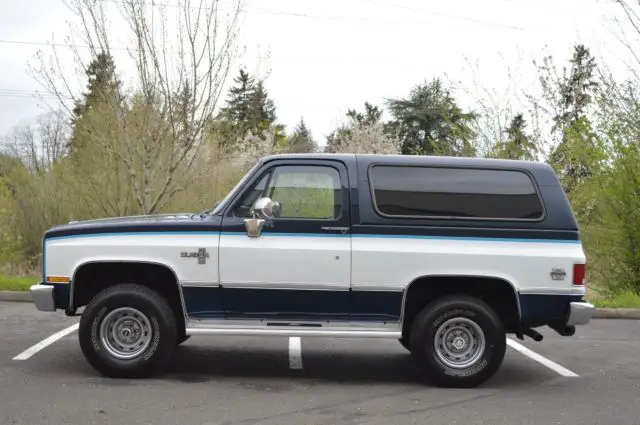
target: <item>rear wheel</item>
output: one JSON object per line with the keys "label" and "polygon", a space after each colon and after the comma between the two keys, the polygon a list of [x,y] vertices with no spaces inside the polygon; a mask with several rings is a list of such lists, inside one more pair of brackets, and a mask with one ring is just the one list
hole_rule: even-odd
{"label": "rear wheel", "polygon": [[411,352],[411,348],[409,342],[409,338],[405,335],[399,339],[400,344],[406,349]]}
{"label": "rear wheel", "polygon": [[501,366],[506,349],[506,334],[501,320],[492,308],[482,301],[472,297],[460,295],[443,297],[427,305],[415,318],[410,333],[410,344],[412,353],[430,381],[439,386],[448,387],[474,387],[489,379]]}
{"label": "rear wheel", "polygon": [[177,342],[175,316],[167,301],[158,293],[147,287],[135,284],[121,284],[105,289],[92,299],[83,313],[79,325],[79,340],[82,351],[88,362],[103,375],[111,377],[133,378],[149,376],[163,369],[169,362]]}

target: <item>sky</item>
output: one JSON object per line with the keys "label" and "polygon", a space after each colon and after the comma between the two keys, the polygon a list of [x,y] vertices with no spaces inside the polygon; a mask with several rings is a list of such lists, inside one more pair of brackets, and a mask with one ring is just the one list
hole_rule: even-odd
{"label": "sky", "polygon": [[[365,101],[383,106],[385,99],[405,96],[413,86],[436,77],[462,81],[473,91],[475,86],[491,88],[502,94],[510,82],[519,91],[535,87],[535,69],[531,62],[551,54],[559,64],[569,59],[573,44],[584,43],[600,61],[605,61],[614,69],[624,69],[625,52],[616,36],[619,32],[615,19],[622,17],[620,7],[611,0],[243,0],[238,42],[245,48],[234,64],[229,80],[234,77],[239,66],[266,79],[266,87],[276,106],[278,120],[290,129],[303,117],[316,140],[322,144],[329,133],[344,120],[348,108],[362,109]],[[71,55],[65,55],[65,38],[74,32],[68,22],[74,15],[61,0],[0,0],[3,4],[0,16],[0,135],[6,134],[12,127],[29,122],[55,104],[51,96],[45,96],[48,105],[35,93],[44,90],[28,70],[39,52],[52,53],[47,43],[55,39],[70,79],[80,91],[85,83],[79,75],[72,73],[76,65]],[[116,21],[113,45],[125,47],[122,36],[128,29]],[[133,69],[124,56],[116,58],[116,65],[126,79]],[[232,8],[235,0],[221,0],[220,8]],[[116,6],[117,0],[100,0],[107,7]],[[161,3],[174,4],[179,0],[157,0]],[[470,100],[463,94],[459,94],[462,104]]]}

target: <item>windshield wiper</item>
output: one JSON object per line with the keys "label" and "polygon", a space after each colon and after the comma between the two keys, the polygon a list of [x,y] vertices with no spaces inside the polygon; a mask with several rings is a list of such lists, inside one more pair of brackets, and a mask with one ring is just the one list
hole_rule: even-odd
{"label": "windshield wiper", "polygon": [[208,215],[212,213],[218,207],[221,202],[222,201],[217,201],[215,204],[214,208],[206,209],[202,211],[199,213],[195,213],[191,215],[191,217],[192,219],[196,217],[197,215],[199,218],[203,218]]}
{"label": "windshield wiper", "polygon": [[197,217],[202,218],[203,218],[212,212],[215,209],[205,209],[199,213],[195,213],[191,214],[190,218],[193,219]]}

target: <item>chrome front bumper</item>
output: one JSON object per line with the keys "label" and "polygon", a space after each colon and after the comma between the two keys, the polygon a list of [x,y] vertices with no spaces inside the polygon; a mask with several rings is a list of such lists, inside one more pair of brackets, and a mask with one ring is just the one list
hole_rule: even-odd
{"label": "chrome front bumper", "polygon": [[30,294],[37,309],[41,311],[49,311],[47,312],[55,311],[54,286],[50,285],[37,284],[30,287]]}
{"label": "chrome front bumper", "polygon": [[595,316],[596,312],[596,307],[590,303],[586,302],[571,302],[568,316],[566,326],[572,326],[585,325]]}

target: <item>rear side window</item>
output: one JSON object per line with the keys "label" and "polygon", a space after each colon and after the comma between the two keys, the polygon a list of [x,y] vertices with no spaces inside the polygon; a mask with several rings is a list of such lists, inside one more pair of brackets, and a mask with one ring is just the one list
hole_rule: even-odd
{"label": "rear side window", "polygon": [[377,165],[371,168],[371,183],[374,194],[374,201],[378,211],[385,215],[411,217],[436,217],[509,220],[537,220],[543,218],[543,206],[532,181],[526,173],[520,171],[476,169]]}

